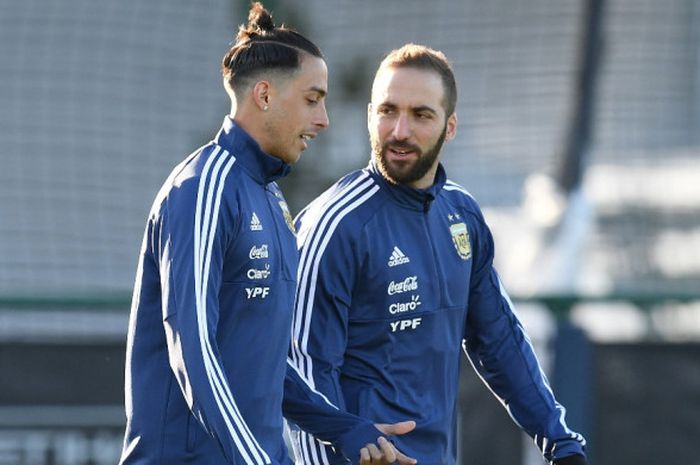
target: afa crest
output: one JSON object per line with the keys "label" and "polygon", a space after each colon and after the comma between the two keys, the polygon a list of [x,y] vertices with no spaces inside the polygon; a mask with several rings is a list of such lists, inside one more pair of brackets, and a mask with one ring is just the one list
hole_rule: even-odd
{"label": "afa crest", "polygon": [[450,225],[450,230],[454,244],[458,254],[463,260],[467,260],[471,258],[471,248],[468,230],[464,222]]}
{"label": "afa crest", "polygon": [[283,200],[279,202],[279,205],[281,209],[286,223],[288,227],[292,233],[296,234],[296,233],[292,217],[291,216],[287,203]]}

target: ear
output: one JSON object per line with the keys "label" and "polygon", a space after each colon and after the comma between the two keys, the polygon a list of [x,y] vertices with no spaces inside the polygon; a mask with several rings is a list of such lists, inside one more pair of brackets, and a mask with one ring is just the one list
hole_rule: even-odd
{"label": "ear", "polygon": [[445,141],[449,141],[453,139],[456,135],[458,122],[456,112],[454,112],[447,118],[446,128]]}
{"label": "ear", "polygon": [[367,117],[368,129],[370,129],[371,123],[372,114],[373,108],[371,102],[369,102],[367,108]]}
{"label": "ear", "polygon": [[272,88],[271,82],[264,80],[256,82],[252,89],[252,95],[254,103],[261,111],[266,111],[268,107]]}

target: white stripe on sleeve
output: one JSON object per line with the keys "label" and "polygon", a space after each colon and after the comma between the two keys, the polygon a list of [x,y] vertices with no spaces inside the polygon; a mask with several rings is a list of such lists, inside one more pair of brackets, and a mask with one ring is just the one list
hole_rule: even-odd
{"label": "white stripe on sleeve", "polygon": [[302,251],[298,276],[298,289],[295,309],[292,339],[292,352],[295,363],[306,376],[312,386],[314,386],[312,361],[307,350],[311,316],[315,294],[315,289],[319,265],[326,247],[335,229],[343,217],[363,203],[380,189],[372,179],[359,178],[342,190],[324,206],[324,210],[319,217],[319,221],[307,237],[306,245]]}
{"label": "white stripe on sleeve", "polygon": [[215,356],[209,338],[207,319],[207,293],[213,241],[218,222],[220,205],[225,179],[236,159],[217,146],[206,162],[200,177],[195,211],[194,248],[194,263],[196,307],[200,345],[205,368],[214,399],[227,426],[229,433],[242,457],[248,465],[270,464],[269,457],[253,436],[248,426],[242,417],[228,386],[222,369]]}

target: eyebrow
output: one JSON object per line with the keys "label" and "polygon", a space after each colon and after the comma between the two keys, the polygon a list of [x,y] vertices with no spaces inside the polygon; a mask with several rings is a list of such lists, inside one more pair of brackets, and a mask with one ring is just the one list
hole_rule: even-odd
{"label": "eyebrow", "polygon": [[318,93],[321,97],[325,97],[327,95],[327,91],[322,88],[315,86],[313,86],[307,89],[307,91],[309,91]]}
{"label": "eyebrow", "polygon": [[[411,107],[410,109],[413,113],[417,113],[427,111],[436,115],[439,113],[433,108],[427,105],[420,105],[415,107]],[[388,108],[395,109],[399,107],[391,102],[387,101],[379,104],[376,108]]]}
{"label": "eyebrow", "polygon": [[426,105],[425,105],[420,106],[414,107],[413,106],[412,111],[417,113],[420,112],[427,111],[437,115],[437,111],[431,107]]}

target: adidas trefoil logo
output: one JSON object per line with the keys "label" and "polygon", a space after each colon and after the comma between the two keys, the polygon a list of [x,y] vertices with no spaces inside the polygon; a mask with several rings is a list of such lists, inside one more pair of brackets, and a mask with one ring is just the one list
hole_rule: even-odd
{"label": "adidas trefoil logo", "polygon": [[262,231],[263,227],[256,213],[254,212],[253,212],[251,217],[250,224],[250,230],[253,231]]}
{"label": "adidas trefoil logo", "polygon": [[398,247],[394,246],[392,253],[388,262],[389,267],[392,267],[404,264],[410,262],[410,260]]}

